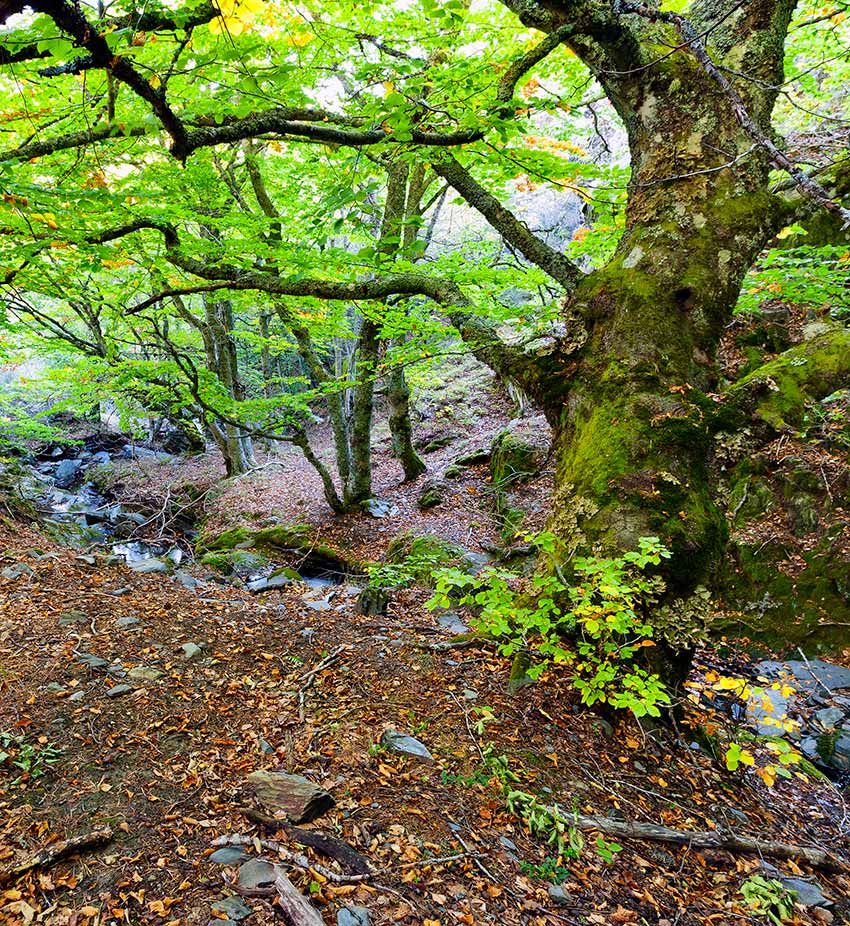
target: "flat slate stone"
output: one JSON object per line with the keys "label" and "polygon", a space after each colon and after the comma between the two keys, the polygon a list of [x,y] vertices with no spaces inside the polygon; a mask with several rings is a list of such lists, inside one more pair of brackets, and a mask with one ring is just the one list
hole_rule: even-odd
{"label": "flat slate stone", "polygon": [[105,669],[109,666],[109,662],[105,659],[94,654],[88,653],[78,653],[77,655],[78,661],[86,665],[92,669]]}
{"label": "flat slate stone", "polygon": [[139,625],[140,621],[137,617],[131,616],[127,616],[116,619],[116,626],[123,629],[134,627]]}
{"label": "flat slate stone", "polygon": [[310,822],[323,815],[335,805],[334,798],[324,789],[301,776],[274,770],[259,770],[250,774],[247,780],[262,807],[273,816],[283,819],[295,824]]}
{"label": "flat slate stone", "polygon": [[231,896],[215,902],[211,905],[211,909],[215,912],[223,914],[231,920],[238,922],[245,919],[251,915],[251,910],[239,896]]}
{"label": "flat slate stone", "polygon": [[423,743],[413,737],[395,730],[385,730],[381,738],[381,743],[392,752],[417,759],[421,761],[430,762],[434,761],[431,753]]}
{"label": "flat slate stone", "polygon": [[132,668],[128,670],[127,675],[135,680],[156,681],[166,673],[152,666],[140,665]]}
{"label": "flat slate stone", "polygon": [[274,883],[279,874],[283,873],[283,869],[279,866],[259,858],[252,858],[240,866],[237,879],[239,889],[252,892],[265,891],[270,894],[274,893]]}
{"label": "flat slate stone", "polygon": [[270,577],[253,580],[247,583],[247,587],[249,591],[256,593],[285,588],[293,583],[293,579],[288,575],[281,573]]}
{"label": "flat slate stone", "polygon": [[58,622],[60,626],[64,626],[82,623],[89,623],[89,616],[84,612],[77,610],[73,610],[71,611],[67,611],[60,614]]}
{"label": "flat slate stone", "polygon": [[106,691],[106,696],[110,698],[116,698],[133,691],[132,685],[120,684]]}
{"label": "flat slate stone", "polygon": [[458,635],[468,633],[470,629],[460,618],[456,613],[449,611],[437,617],[437,622],[440,627],[452,634]]}
{"label": "flat slate stone", "polygon": [[251,858],[241,847],[235,846],[229,846],[218,849],[209,856],[209,860],[217,864],[226,865],[230,865],[243,862]]}
{"label": "flat slate stone", "polygon": [[337,912],[337,926],[370,926],[371,921],[368,909],[361,906],[345,906]]}
{"label": "flat slate stone", "polygon": [[774,736],[782,733],[781,722],[787,717],[793,696],[786,696],[776,689],[767,688],[762,695],[752,694],[748,700],[746,708],[748,722],[760,736]]}
{"label": "flat slate stone", "polygon": [[783,675],[788,675],[802,687],[809,691],[817,689],[823,690],[822,685],[831,690],[850,688],[850,668],[832,664],[820,659],[811,659],[806,662],[802,660],[789,660],[784,662],[772,660],[766,660],[759,663],[755,666],[757,672],[768,677],[779,677]]}

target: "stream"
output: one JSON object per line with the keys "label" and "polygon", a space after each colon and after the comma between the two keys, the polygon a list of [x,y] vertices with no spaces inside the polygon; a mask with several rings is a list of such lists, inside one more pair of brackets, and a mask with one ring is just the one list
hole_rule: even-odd
{"label": "stream", "polygon": [[[204,583],[179,567],[187,559],[191,560],[196,531],[190,521],[172,525],[177,531],[177,540],[140,539],[139,535],[158,517],[131,510],[111,499],[97,486],[96,470],[113,462],[137,459],[171,462],[178,459],[170,454],[122,442],[111,436],[104,439],[89,438],[84,449],[57,447],[33,459],[20,483],[21,495],[36,508],[44,532],[57,542],[84,551],[107,551],[106,564],[123,563],[138,573],[167,573],[189,589]],[[241,577],[249,590],[256,593],[280,588],[295,580],[314,591],[341,585],[347,576],[325,565],[307,561],[296,572],[289,570],[285,579],[275,574],[279,564],[272,564]],[[220,574],[210,574],[210,581],[226,581]]]}

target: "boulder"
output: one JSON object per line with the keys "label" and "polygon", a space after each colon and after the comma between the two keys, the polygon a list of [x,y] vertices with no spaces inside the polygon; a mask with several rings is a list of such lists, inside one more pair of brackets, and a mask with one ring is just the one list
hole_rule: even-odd
{"label": "boulder", "polygon": [[493,443],[490,464],[491,479],[495,498],[496,514],[502,524],[502,534],[506,539],[515,535],[524,517],[521,501],[515,497],[515,490],[522,484],[537,475],[545,466],[551,450],[551,430],[542,415],[526,419],[516,419],[504,430],[498,434]]}
{"label": "boulder", "polygon": [[259,770],[249,774],[247,781],[262,808],[272,816],[296,824],[311,822],[324,814],[335,805],[334,798],[324,789],[301,776],[275,770]]}
{"label": "boulder", "polygon": [[68,489],[76,483],[81,475],[83,467],[83,461],[79,459],[71,459],[61,461],[56,468],[54,476],[54,481],[57,487],[64,489]]}
{"label": "boulder", "polygon": [[361,504],[362,510],[373,518],[380,519],[385,519],[393,516],[399,513],[399,509],[391,502],[383,499],[375,498],[369,498]]}
{"label": "boulder", "polygon": [[445,499],[446,486],[442,481],[435,479],[429,479],[424,482],[417,500],[418,506],[422,509],[427,509],[435,507],[441,503]]}

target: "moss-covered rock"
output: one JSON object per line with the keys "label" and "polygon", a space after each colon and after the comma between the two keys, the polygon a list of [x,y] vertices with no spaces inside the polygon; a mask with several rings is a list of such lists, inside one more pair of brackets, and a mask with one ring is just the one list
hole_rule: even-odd
{"label": "moss-covered rock", "polygon": [[270,565],[268,557],[256,551],[241,549],[224,550],[204,554],[200,560],[201,564],[225,575],[235,575],[243,578],[260,573]]}
{"label": "moss-covered rock", "polygon": [[497,435],[493,443],[490,464],[491,477],[497,518],[500,522],[502,537],[508,540],[516,534],[525,518],[525,514],[515,495],[514,489],[538,474],[545,465],[551,449],[549,428],[542,416],[528,419],[518,419]]}
{"label": "moss-covered rock", "polygon": [[[257,530],[243,526],[230,529],[216,535],[203,534],[196,547],[196,552],[207,557],[211,554],[225,554],[231,551],[245,553],[250,550],[250,555],[265,557],[266,564],[280,558],[279,553],[290,554],[298,558],[300,568],[345,572],[360,571],[362,564],[355,562],[344,552],[316,538],[313,530],[309,525],[297,523],[275,525]],[[232,561],[232,557],[212,559],[207,564],[215,568]]]}
{"label": "moss-covered rock", "polygon": [[418,506],[423,509],[427,509],[435,507],[444,501],[446,486],[438,480],[432,479],[428,479],[423,485],[417,500]]}
{"label": "moss-covered rock", "polygon": [[733,630],[775,647],[790,650],[804,644],[808,652],[816,650],[827,652],[850,644],[850,561],[844,549],[843,538],[838,530],[833,530],[810,551],[800,551],[798,562],[787,563],[787,550],[782,543],[738,543],[732,546],[721,581],[722,596],[727,605],[741,613],[741,618],[718,628],[723,631]]}
{"label": "moss-covered rock", "polygon": [[230,529],[214,535],[202,534],[196,543],[196,552],[200,553],[224,551],[231,550],[240,545],[252,541],[252,533],[249,528],[244,526]]}
{"label": "moss-covered rock", "polygon": [[406,564],[410,569],[410,574],[416,583],[428,586],[432,585],[434,570],[444,567],[455,567],[472,571],[474,566],[467,552],[462,547],[431,534],[417,535],[412,531],[405,531],[393,538],[387,550],[385,558],[386,562],[393,564]]}

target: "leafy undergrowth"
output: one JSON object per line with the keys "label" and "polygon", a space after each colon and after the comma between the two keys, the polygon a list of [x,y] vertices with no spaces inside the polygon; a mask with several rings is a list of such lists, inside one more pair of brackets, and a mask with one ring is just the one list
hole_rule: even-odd
{"label": "leafy undergrowth", "polygon": [[[648,739],[627,716],[613,729],[582,707],[566,680],[552,676],[510,698],[505,691],[509,665],[488,646],[434,650],[443,632],[416,589],[400,593],[387,618],[354,615],[352,598],[341,591],[329,611],[311,611],[296,587],[255,599],[236,589],[207,584],[193,592],[162,576],[134,574],[122,567],[91,566],[18,525],[0,528],[5,561],[30,567],[15,578],[0,578],[1,728],[51,754],[38,773],[0,765],[0,869],[55,841],[109,824],[116,838],[104,847],[0,887],[0,920],[13,924],[206,924],[233,871],[209,861],[212,840],[227,833],[257,833],[242,811],[244,778],[258,768],[282,767],[322,784],[336,797],[336,807],[314,825],[354,845],[381,874],[377,884],[338,885],[294,868],[290,877],[315,901],[329,924],[342,903],[365,904],[375,924],[737,924],[751,919],[740,887],[758,867],[758,859],[627,841],[597,847],[591,833],[579,858],[558,858],[510,812],[494,775],[493,757],[517,777],[511,787],[567,808],[687,829],[722,829],[838,849],[847,843],[839,794],[825,783],[795,777],[770,789],[749,772],[729,773],[668,733]],[[105,693],[120,680],[80,662],[80,652],[164,672],[156,681],[132,681],[133,692],[109,699]],[[436,762],[420,765],[375,746],[387,726],[415,735],[429,747]],[[306,690],[303,721],[298,712],[304,673],[339,646],[339,658]],[[817,874],[824,891],[840,903],[850,893],[847,876]],[[269,902],[250,898],[251,926],[276,921]],[[183,660],[183,643],[203,645],[202,655]],[[547,881],[561,881],[560,903],[549,896]],[[486,751],[476,723],[486,707]],[[817,916],[796,908],[796,922],[818,922]],[[460,855],[454,862],[429,865],[426,859]]]}

